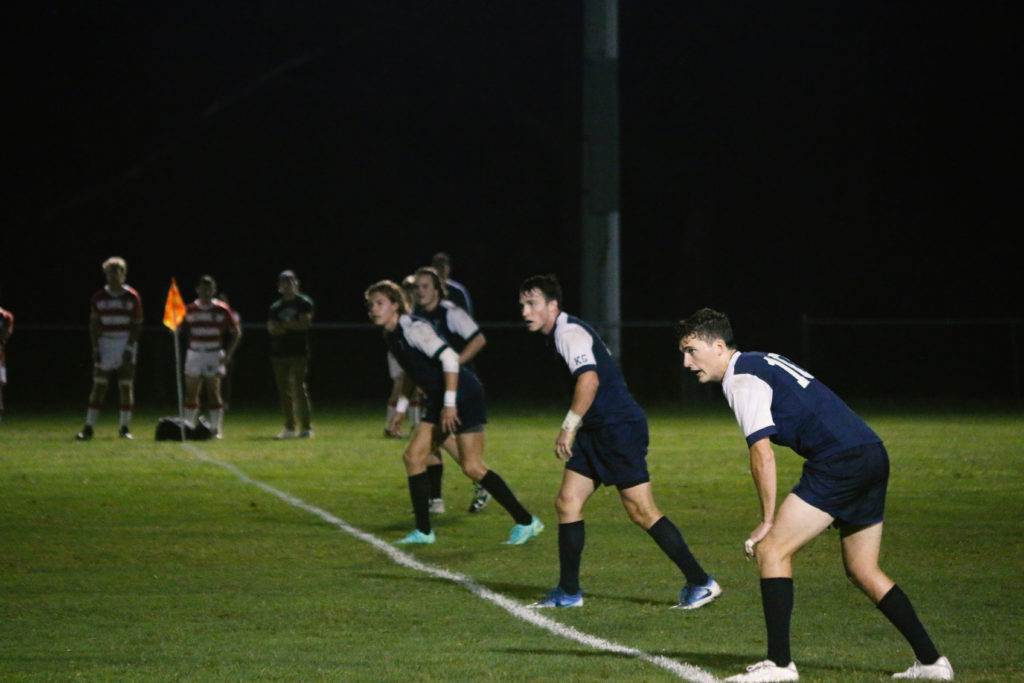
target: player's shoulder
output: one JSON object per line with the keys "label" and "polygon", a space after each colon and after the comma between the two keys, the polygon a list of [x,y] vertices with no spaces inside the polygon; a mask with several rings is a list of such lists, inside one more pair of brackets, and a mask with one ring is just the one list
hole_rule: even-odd
{"label": "player's shoulder", "polygon": [[401,329],[406,332],[424,327],[434,330],[429,321],[419,315],[406,313],[399,315],[398,324]]}
{"label": "player's shoulder", "polygon": [[764,360],[767,355],[765,352],[755,351],[743,351],[736,354],[737,358],[734,364],[734,369],[737,374],[744,373],[750,374],[763,367],[767,367]]}
{"label": "player's shoulder", "polygon": [[561,341],[570,341],[583,340],[592,341],[594,336],[587,324],[581,319],[563,312],[561,312],[556,320],[554,331],[556,342]]}
{"label": "player's shoulder", "polygon": [[219,299],[213,299],[212,303],[214,308],[229,314],[233,312],[229,304]]}

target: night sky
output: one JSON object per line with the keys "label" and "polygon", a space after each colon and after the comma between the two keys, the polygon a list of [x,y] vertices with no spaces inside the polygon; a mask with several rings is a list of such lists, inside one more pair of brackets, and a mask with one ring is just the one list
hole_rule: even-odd
{"label": "night sky", "polygon": [[[89,295],[103,283],[100,262],[115,253],[129,260],[129,282],[143,293],[148,324],[156,324],[171,275],[178,277],[187,300],[199,274],[213,273],[248,322],[263,320],[281,268],[294,268],[319,305],[319,321],[363,322],[362,289],[377,278],[400,279],[442,248],[455,257],[454,276],[471,287],[480,321],[516,320],[516,288],[523,276],[557,271],[566,287],[566,309],[579,305],[582,2],[329,2],[172,2],[26,3],[9,19],[4,47],[7,123],[0,304],[14,311],[19,323],[85,323]],[[1022,279],[1014,237],[1021,227],[1021,40],[1009,4],[910,2],[809,3],[797,9],[760,2],[647,2],[620,0],[623,318],[667,321],[707,304],[760,323],[794,327],[802,312],[817,316],[1020,317]]]}

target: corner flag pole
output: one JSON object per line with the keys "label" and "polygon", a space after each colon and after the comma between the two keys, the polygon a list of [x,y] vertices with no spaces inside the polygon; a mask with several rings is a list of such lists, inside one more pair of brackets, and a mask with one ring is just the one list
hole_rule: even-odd
{"label": "corner flag pole", "polygon": [[186,431],[183,413],[183,396],[181,362],[178,329],[186,314],[186,310],[174,277],[172,277],[171,284],[169,289],[164,311],[163,324],[170,329],[174,337],[175,372],[177,391],[179,420],[181,425],[181,439],[183,443],[186,438]]}

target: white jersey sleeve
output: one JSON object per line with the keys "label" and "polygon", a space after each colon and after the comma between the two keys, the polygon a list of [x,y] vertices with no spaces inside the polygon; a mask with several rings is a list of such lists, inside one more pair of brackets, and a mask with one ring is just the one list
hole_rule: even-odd
{"label": "white jersey sleeve", "polygon": [[723,390],[727,399],[728,403],[735,413],[738,423],[745,437],[775,424],[771,412],[773,393],[771,386],[759,377],[749,374],[734,374],[723,383]]}
{"label": "white jersey sleeve", "polygon": [[[465,310],[453,304],[446,306],[447,310],[447,325],[449,329],[464,339],[469,340],[479,332],[479,326]],[[442,302],[443,305],[451,302]]]}
{"label": "white jersey sleeve", "polygon": [[441,338],[430,324],[422,320],[416,320],[404,315],[400,320],[403,328],[403,334],[411,346],[422,352],[430,358],[434,358],[441,350],[447,346],[446,342]]}
{"label": "white jersey sleeve", "polygon": [[597,369],[596,360],[593,350],[593,337],[582,327],[573,323],[563,322],[556,328],[555,345],[558,352],[563,358],[572,374],[577,375],[584,369],[590,368]]}

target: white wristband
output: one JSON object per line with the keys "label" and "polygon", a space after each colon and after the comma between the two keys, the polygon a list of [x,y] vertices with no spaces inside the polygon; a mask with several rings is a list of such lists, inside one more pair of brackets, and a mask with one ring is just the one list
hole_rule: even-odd
{"label": "white wristband", "polygon": [[571,410],[569,410],[562,424],[562,429],[571,432],[575,432],[581,423],[582,417]]}
{"label": "white wristband", "polygon": [[446,407],[456,407],[456,391],[450,390],[446,390],[444,394],[443,405]]}
{"label": "white wristband", "polygon": [[406,396],[402,396],[398,398],[396,403],[395,410],[397,413],[401,413],[403,414],[407,413],[409,405],[409,400]]}

